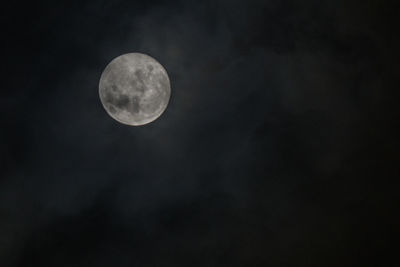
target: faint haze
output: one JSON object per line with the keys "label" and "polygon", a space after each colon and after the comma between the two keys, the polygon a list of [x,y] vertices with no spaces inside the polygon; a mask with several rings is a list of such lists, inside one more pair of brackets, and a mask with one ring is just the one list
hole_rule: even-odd
{"label": "faint haze", "polygon": [[[17,19],[10,33],[11,46],[6,52],[7,71],[4,95],[0,101],[1,122],[0,239],[0,266],[310,266],[379,266],[389,245],[395,191],[392,181],[398,173],[395,157],[399,144],[394,126],[398,124],[396,59],[398,42],[390,37],[395,15],[392,1],[222,1],[91,1],[48,3],[42,2],[20,13],[10,7]],[[159,119],[143,127],[131,127],[119,124],[105,113],[98,96],[98,82],[104,67],[115,57],[128,52],[146,53],[157,59],[166,69],[171,80],[172,91],[169,106]]]}

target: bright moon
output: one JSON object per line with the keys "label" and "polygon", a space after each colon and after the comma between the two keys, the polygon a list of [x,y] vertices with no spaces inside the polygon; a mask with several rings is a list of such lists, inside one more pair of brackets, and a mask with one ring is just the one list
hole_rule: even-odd
{"label": "bright moon", "polygon": [[163,113],[167,106],[169,101],[171,92],[170,81],[167,72],[160,63],[153,58],[147,55],[139,53],[128,53],[120,56],[111,61],[104,70],[101,76],[99,84],[99,95],[103,106],[109,115],[120,123],[135,126],[143,125],[151,122],[155,120]]}

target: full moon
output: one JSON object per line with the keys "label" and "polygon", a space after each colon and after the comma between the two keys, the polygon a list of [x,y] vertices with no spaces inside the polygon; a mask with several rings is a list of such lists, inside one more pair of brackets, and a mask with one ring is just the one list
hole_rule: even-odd
{"label": "full moon", "polygon": [[110,116],[119,122],[127,125],[136,126],[147,124],[157,119],[163,113],[167,106],[169,101],[171,92],[170,81],[167,72],[160,63],[150,56],[140,53],[128,53],[120,56],[111,61],[104,70],[101,76],[99,84],[99,94],[102,105]]}

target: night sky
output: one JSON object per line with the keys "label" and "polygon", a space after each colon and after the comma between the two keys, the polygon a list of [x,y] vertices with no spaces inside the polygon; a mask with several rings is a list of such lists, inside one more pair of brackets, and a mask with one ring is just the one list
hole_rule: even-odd
{"label": "night sky", "polygon": [[[395,129],[400,125],[399,98],[400,66],[396,24],[399,11],[396,1],[350,0],[295,0],[243,1],[236,0],[176,1],[51,1],[10,2],[1,8],[2,46],[2,77],[0,109],[0,267],[39,267],[226,266],[262,267],[311,266],[389,266],[391,243],[395,241],[393,234],[400,223],[396,215],[398,211],[400,133]],[[118,55],[132,52],[146,53],[156,59],[167,69],[171,82],[172,93],[168,108],[158,120],[140,127],[132,127],[118,123],[107,114],[99,100],[98,83],[105,66]]]}

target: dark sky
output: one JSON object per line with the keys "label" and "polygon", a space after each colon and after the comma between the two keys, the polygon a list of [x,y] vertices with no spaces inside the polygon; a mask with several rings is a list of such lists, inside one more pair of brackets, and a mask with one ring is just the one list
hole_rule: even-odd
{"label": "dark sky", "polygon": [[[399,11],[396,1],[350,0],[295,0],[243,1],[234,0],[194,1],[50,1],[11,2],[1,9],[3,79],[0,104],[0,267],[129,266],[260,266],[387,266],[394,230],[400,222],[396,219],[399,169],[399,107],[399,43],[395,26]],[[115,57],[128,52],[143,52],[155,58],[167,69],[171,79],[172,95],[168,108],[158,120],[141,127],[131,127],[120,124],[107,115],[98,98],[98,81],[105,66]]]}

